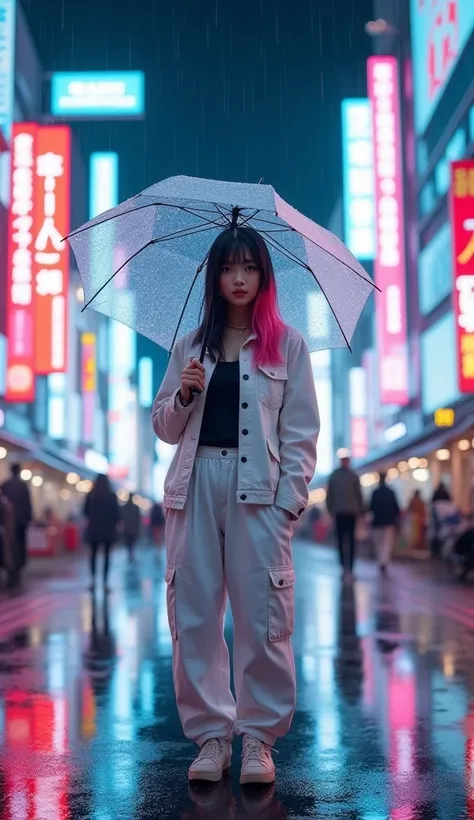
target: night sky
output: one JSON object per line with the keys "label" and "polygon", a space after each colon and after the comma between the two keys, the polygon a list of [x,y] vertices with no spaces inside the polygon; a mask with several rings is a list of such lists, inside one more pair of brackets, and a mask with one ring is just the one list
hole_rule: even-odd
{"label": "night sky", "polygon": [[178,174],[257,182],[261,177],[300,210],[323,225],[329,217],[341,186],[340,101],[345,96],[365,96],[365,60],[372,46],[363,26],[372,16],[371,0],[136,0],[21,0],[46,72],[57,70],[144,70],[147,78],[147,117],[145,122],[74,123],[84,158],[93,150],[118,150],[120,157],[120,199],[125,199],[162,178]]}

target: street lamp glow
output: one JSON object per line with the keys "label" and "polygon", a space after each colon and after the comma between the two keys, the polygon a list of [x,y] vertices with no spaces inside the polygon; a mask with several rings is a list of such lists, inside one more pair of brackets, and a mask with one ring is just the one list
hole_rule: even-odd
{"label": "street lamp glow", "polygon": [[7,451],[6,448],[2,446],[1,448],[0,446],[0,460],[5,459],[7,455]]}
{"label": "street lamp glow", "polygon": [[43,479],[41,476],[37,475],[34,475],[32,479],[32,485],[36,487],[40,487],[43,483]]}
{"label": "street lamp glow", "polygon": [[29,481],[32,477],[32,471],[28,469],[23,469],[21,472],[21,478],[25,481]]}
{"label": "street lamp glow", "polygon": [[66,478],[67,483],[73,485],[77,485],[80,479],[79,475],[73,472],[69,472]]}

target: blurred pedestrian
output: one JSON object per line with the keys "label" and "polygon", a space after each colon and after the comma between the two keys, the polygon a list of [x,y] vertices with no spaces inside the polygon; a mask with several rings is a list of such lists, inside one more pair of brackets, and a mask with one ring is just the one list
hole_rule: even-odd
{"label": "blurred pedestrian", "polygon": [[415,490],[411,499],[407,510],[408,516],[408,545],[411,550],[420,551],[424,551],[425,547],[426,519],[426,507],[421,495],[420,490]]}
{"label": "blurred pedestrian", "polygon": [[28,528],[32,519],[32,507],[29,489],[27,484],[21,477],[21,465],[15,462],[11,467],[11,476],[3,485],[3,492],[12,505],[15,523],[14,553],[9,578],[8,585],[13,588],[18,587],[21,583],[22,572],[27,562],[27,538]]}
{"label": "blurred pedestrian", "polygon": [[133,500],[132,494],[130,493],[127,501],[121,509],[121,516],[124,542],[127,548],[130,562],[134,559],[134,547],[139,537],[141,529],[141,515],[139,507]]}
{"label": "blurred pedestrian", "polygon": [[[244,735],[240,783],[272,783],[276,777],[271,751],[275,741],[289,731],[296,703],[295,666],[291,641],[294,625],[294,572],[291,543],[293,525],[305,511],[309,498],[308,484],[314,476],[319,419],[310,355],[302,336],[282,321],[278,309],[275,278],[271,258],[263,238],[250,227],[235,227],[219,233],[207,256],[202,327],[179,339],[173,349],[167,372],[153,405],[153,428],[161,440],[179,445],[165,481],[167,610],[172,639],[174,681],[179,713],[185,735],[202,747],[188,774],[189,779],[220,780],[231,761],[233,735]],[[227,593],[232,607],[234,630],[234,673],[237,702],[231,692],[229,654],[223,631]],[[207,328],[210,332],[203,364],[198,360]]]}
{"label": "blurred pedestrian", "polygon": [[365,511],[359,477],[351,468],[349,455],[343,455],[340,460],[340,467],[335,470],[330,477],[328,484],[326,502],[327,509],[334,521],[341,567],[343,571],[345,581],[351,582],[353,578],[353,568],[356,550],[356,531],[357,519]]}
{"label": "blurred pedestrian", "polygon": [[150,530],[150,540],[154,545],[159,546],[163,545],[164,538],[165,518],[162,506],[157,502],[155,502],[152,507],[150,514],[150,522],[149,526]]}
{"label": "blurred pedestrian", "polygon": [[107,584],[110,565],[110,551],[113,544],[117,539],[117,530],[120,519],[120,511],[117,498],[112,489],[107,475],[101,474],[97,476],[93,487],[86,497],[84,508],[84,514],[87,520],[86,537],[91,549],[90,565],[92,581],[91,590],[95,589],[97,558],[100,546],[102,545],[104,554],[103,579],[105,590],[110,591]]}
{"label": "blurred pedestrian", "polygon": [[13,507],[11,503],[0,486],[0,565],[6,574],[7,578],[7,586],[12,587],[11,574],[14,570],[15,564],[15,520]]}
{"label": "blurred pedestrian", "polygon": [[385,573],[390,562],[394,544],[396,532],[400,517],[400,508],[395,493],[386,483],[386,473],[380,473],[379,485],[372,494],[370,505],[370,510],[373,518],[371,523],[380,572]]}

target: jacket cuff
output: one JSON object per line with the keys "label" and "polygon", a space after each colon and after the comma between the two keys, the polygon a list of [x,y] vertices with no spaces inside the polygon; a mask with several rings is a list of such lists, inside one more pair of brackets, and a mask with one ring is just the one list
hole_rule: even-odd
{"label": "jacket cuff", "polygon": [[278,490],[275,496],[274,504],[284,509],[290,513],[290,517],[292,521],[297,521],[306,509],[306,504],[302,503],[300,499],[286,494]]}
{"label": "jacket cuff", "polygon": [[169,402],[170,411],[173,415],[178,416],[184,417],[188,416],[191,412],[194,406],[194,396],[189,405],[183,406],[180,401],[178,395],[180,391],[179,387],[171,396]]}

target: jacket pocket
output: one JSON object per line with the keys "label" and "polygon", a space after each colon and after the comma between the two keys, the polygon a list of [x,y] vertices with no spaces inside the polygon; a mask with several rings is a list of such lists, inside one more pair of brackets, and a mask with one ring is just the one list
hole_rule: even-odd
{"label": "jacket pocket", "polygon": [[282,406],[285,384],[288,377],[287,369],[286,365],[260,365],[258,369],[258,393],[259,399],[263,404],[271,409],[278,409]]}
{"label": "jacket pocket", "polygon": [[279,463],[281,463],[281,459],[279,449],[279,445],[273,440],[268,437],[266,437],[267,446],[270,453],[273,458]]}
{"label": "jacket pocket", "polygon": [[295,607],[294,595],[295,573],[293,567],[269,567],[268,608],[268,630],[269,640],[273,642],[286,639],[293,635]]}
{"label": "jacket pocket", "polygon": [[166,583],[166,601],[168,620],[171,635],[174,641],[178,639],[177,631],[176,608],[176,567],[168,565],[166,569],[165,579]]}

